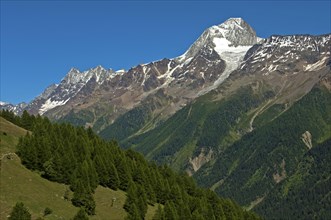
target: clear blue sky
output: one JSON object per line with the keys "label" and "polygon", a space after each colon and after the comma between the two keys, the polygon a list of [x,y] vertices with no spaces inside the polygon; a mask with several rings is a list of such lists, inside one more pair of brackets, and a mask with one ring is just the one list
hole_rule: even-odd
{"label": "clear blue sky", "polygon": [[1,0],[1,93],[0,100],[15,103],[23,101],[28,102],[38,95],[50,84],[60,82],[71,67],[75,67],[83,71],[99,65],[116,70],[123,68],[127,69],[138,64],[165,58],[171,58],[182,54],[200,35],[207,28],[213,25],[221,23],[230,17],[241,17],[249,23],[256,31],[259,36],[264,38],[274,34],[286,35],[291,34],[323,34],[331,32],[330,17],[331,6],[329,1],[224,1],[159,1],[153,2],[147,1],[6,1]]}

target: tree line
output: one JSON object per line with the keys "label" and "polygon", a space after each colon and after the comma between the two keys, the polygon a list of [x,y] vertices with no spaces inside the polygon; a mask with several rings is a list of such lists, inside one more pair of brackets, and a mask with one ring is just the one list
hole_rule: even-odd
{"label": "tree line", "polygon": [[20,138],[17,147],[17,153],[21,159],[23,165],[29,169],[39,172],[46,179],[60,183],[68,184],[73,192],[71,201],[74,206],[80,207],[89,215],[94,215],[96,206],[93,195],[98,184],[114,190],[123,190],[128,194],[123,208],[128,212],[127,219],[144,219],[148,205],[159,205],[153,219],[259,219],[254,213],[245,211],[231,200],[220,198],[212,191],[198,187],[192,178],[184,174],[176,174],[166,165],[159,166],[152,162],[147,162],[142,155],[131,150],[122,150],[115,141],[105,141],[95,134],[91,128],[75,127],[67,123],[53,123],[45,117],[30,115],[26,112],[19,116],[7,111],[2,111],[0,116],[30,131],[25,136]]}

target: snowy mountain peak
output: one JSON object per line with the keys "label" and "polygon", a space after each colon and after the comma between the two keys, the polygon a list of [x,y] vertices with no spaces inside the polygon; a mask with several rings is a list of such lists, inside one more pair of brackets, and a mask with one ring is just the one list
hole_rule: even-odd
{"label": "snowy mountain peak", "polygon": [[0,102],[0,106],[9,104],[9,103],[1,101]]}
{"label": "snowy mountain peak", "polygon": [[100,65],[99,65],[93,69],[91,69],[95,72],[107,71],[106,70],[106,69]]}
{"label": "snowy mountain peak", "polygon": [[68,75],[70,73],[74,74],[75,73],[79,73],[80,71],[76,68],[73,67],[69,70]]}
{"label": "snowy mountain peak", "polygon": [[252,27],[241,18],[230,18],[223,23],[218,26],[224,38],[231,42],[233,46],[249,46],[254,44],[257,43],[257,38],[256,33]]}
{"label": "snowy mountain peak", "polygon": [[207,47],[212,48],[218,47],[216,42],[221,43],[222,45],[222,50],[230,47],[234,48],[240,46],[251,46],[257,43],[258,39],[255,32],[253,28],[249,25],[241,18],[230,18],[223,23],[219,25],[215,25],[205,30],[203,33],[186,52],[186,53],[181,56],[177,58],[181,63],[189,58],[194,57],[202,49]]}

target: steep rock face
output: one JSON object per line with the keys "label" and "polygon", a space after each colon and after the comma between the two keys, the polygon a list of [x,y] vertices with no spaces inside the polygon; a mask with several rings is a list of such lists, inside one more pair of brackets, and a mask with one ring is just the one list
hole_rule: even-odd
{"label": "steep rock face", "polygon": [[190,175],[191,175],[199,170],[202,166],[210,161],[211,161],[213,155],[213,151],[211,150],[210,149],[207,153],[206,150],[203,148],[202,147],[200,154],[197,156],[193,158],[189,158],[189,168],[185,171]]}

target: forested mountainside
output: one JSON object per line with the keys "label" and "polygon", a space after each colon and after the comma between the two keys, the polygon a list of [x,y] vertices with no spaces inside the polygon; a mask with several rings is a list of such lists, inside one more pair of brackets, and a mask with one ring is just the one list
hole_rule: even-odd
{"label": "forested mountainside", "polygon": [[[240,88],[228,95],[222,97],[227,87],[226,83],[218,90],[205,95],[181,110],[155,129],[137,136],[133,136],[123,141],[124,146],[133,148],[143,153],[150,159],[162,163],[166,163],[178,170],[185,170],[193,175],[200,185],[211,188],[220,195],[231,198],[250,209],[256,206],[256,210],[268,218],[272,212],[278,212],[278,206],[272,207],[271,198],[277,199],[280,205],[284,197],[275,196],[276,190],[285,180],[291,182],[293,177],[305,163],[310,152],[316,145],[331,147],[327,141],[331,136],[331,114],[330,71],[326,70],[313,89],[297,101],[283,103],[279,100],[292,93],[278,93],[265,83],[257,82]],[[329,216],[330,205],[328,197],[330,191],[326,186],[330,175],[325,175],[325,172],[318,172],[311,174],[309,170],[301,170],[301,175],[310,176],[301,180],[305,182],[298,186],[295,181],[291,186],[295,188],[297,194],[305,195],[305,187],[310,186],[314,188],[309,178],[321,181],[313,201],[309,196],[310,201],[317,205],[310,212],[310,216],[320,217]],[[293,218],[299,218],[298,213],[313,207],[309,205],[308,199],[303,199],[302,205],[294,209],[286,211],[286,216]],[[329,167],[325,162],[318,166],[321,169]],[[294,199],[290,203],[295,206]],[[264,209],[258,207],[259,202]],[[268,205],[263,205],[265,200]],[[325,199],[323,194],[326,190]],[[120,132],[119,128],[116,132]]]}
{"label": "forested mountainside", "polygon": [[18,141],[17,152],[23,163],[28,169],[38,171],[42,177],[55,182],[68,184],[73,192],[72,204],[83,208],[90,215],[95,214],[95,203],[93,194],[99,184],[114,190],[120,189],[126,191],[127,196],[124,208],[128,213],[127,219],[144,219],[147,209],[147,205],[159,205],[154,218],[159,219],[235,219],[259,219],[256,215],[243,209],[230,200],[217,197],[214,192],[197,187],[192,178],[184,174],[180,175],[175,173],[167,166],[158,166],[154,163],[147,162],[142,155],[131,150],[124,151],[119,148],[116,142],[107,142],[101,139],[90,129],[85,130],[81,127],[74,127],[68,124],[53,124],[47,118],[31,116],[24,112],[21,118],[8,111],[2,111],[1,116],[31,131]]}
{"label": "forested mountainside", "polygon": [[266,216],[272,216],[276,219],[284,219],[289,217],[297,219],[330,219],[331,213],[330,209],[331,199],[330,187],[331,183],[330,173],[331,167],[330,161],[331,155],[331,140],[330,138],[320,144],[318,144],[304,155],[300,162],[298,163],[297,168],[294,173],[272,191],[261,204],[254,209],[256,211]]}
{"label": "forested mountainside", "polygon": [[[308,168],[303,170],[301,167],[309,166],[306,162],[308,158],[312,158],[311,154],[318,158],[326,155],[315,155],[326,152],[330,149],[320,150],[312,150],[319,145],[331,148],[328,141],[331,137],[331,128],[330,124],[331,120],[331,93],[324,87],[317,87],[286,111],[277,106],[260,115],[260,122],[265,122],[264,125],[245,135],[219,154],[215,160],[207,164],[198,171],[194,176],[200,184],[210,187],[220,195],[234,199],[243,205],[252,208],[260,202],[265,200],[268,201],[270,197],[274,197],[275,189],[284,181],[289,182],[287,186],[287,192],[294,190],[299,194],[305,195],[307,188],[314,187],[314,183],[309,179],[315,179],[322,185],[318,185],[320,191],[316,190],[313,199],[304,198],[305,202],[291,211],[287,211],[286,216],[293,218],[300,218],[297,214],[312,207],[311,203],[315,203],[320,208],[313,209],[311,215],[320,218],[326,214],[330,216],[330,211],[323,212],[324,206],[329,207],[325,210],[330,210],[330,204],[327,199],[330,191],[327,186],[330,176],[325,174],[323,170],[328,168],[329,164],[321,162],[320,166],[318,161],[311,161],[311,164],[320,168],[320,172],[314,173]],[[274,206],[268,206],[268,212],[262,213],[266,216],[274,212],[278,212],[280,207]],[[302,184],[293,180],[304,174],[305,178],[301,179]],[[284,199],[289,197],[278,197],[279,203]],[[290,200],[294,207],[296,203],[295,200]],[[256,210],[261,210],[258,205]],[[323,198],[321,201],[319,197]]]}

